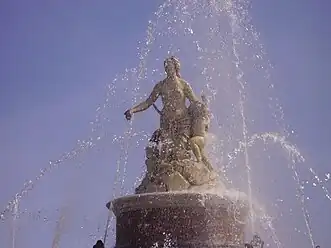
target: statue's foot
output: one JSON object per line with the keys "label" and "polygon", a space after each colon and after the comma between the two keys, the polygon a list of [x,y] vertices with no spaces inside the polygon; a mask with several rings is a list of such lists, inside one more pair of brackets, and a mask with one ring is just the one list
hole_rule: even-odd
{"label": "statue's foot", "polygon": [[210,172],[214,172],[214,169],[209,161],[206,157],[203,157],[202,160],[203,164],[207,167]]}

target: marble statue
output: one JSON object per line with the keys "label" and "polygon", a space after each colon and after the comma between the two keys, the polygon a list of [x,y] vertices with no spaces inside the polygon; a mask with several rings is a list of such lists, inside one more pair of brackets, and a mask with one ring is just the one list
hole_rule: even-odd
{"label": "marble statue", "polygon": [[[136,193],[159,192],[170,191],[199,189],[218,186],[222,184],[207,157],[204,150],[206,135],[208,131],[210,123],[210,113],[208,109],[207,102],[204,96],[200,100],[194,93],[189,83],[182,79],[180,72],[180,61],[175,57],[169,57],[164,62],[164,66],[166,74],[166,78],[155,85],[151,93],[147,99],[139,104],[129,109],[124,113],[127,120],[131,120],[133,114],[143,111],[153,106],[160,116],[160,126],[153,134],[150,140],[150,145],[146,147],[146,159],[147,173],[140,186],[136,189]],[[163,104],[163,109],[159,110],[154,103],[160,96]],[[189,100],[190,106],[186,107],[186,100]]]}

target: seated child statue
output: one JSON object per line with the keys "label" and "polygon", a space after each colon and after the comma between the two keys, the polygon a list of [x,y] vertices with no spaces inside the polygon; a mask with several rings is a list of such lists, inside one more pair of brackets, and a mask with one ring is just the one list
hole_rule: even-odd
{"label": "seated child statue", "polygon": [[210,113],[207,106],[207,102],[204,96],[202,96],[202,101],[198,101],[192,102],[189,108],[189,114],[191,118],[191,133],[189,141],[190,146],[198,162],[203,162],[208,168],[210,171],[214,170],[206,156],[204,151],[205,143],[205,139],[209,128],[210,122]]}

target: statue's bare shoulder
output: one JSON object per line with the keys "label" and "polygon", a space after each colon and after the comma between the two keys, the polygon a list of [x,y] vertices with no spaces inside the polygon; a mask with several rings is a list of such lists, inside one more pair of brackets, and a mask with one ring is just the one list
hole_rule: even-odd
{"label": "statue's bare shoulder", "polygon": [[188,99],[192,102],[197,101],[198,99],[193,91],[192,87],[191,86],[188,82],[183,79],[179,78],[181,79],[179,79],[181,84],[182,84],[183,89]]}
{"label": "statue's bare shoulder", "polygon": [[190,87],[190,84],[185,80],[181,78],[178,78],[178,79],[182,85],[182,86],[186,87]]}
{"label": "statue's bare shoulder", "polygon": [[165,80],[161,80],[157,82],[156,85],[159,89],[162,88],[163,84],[164,86]]}
{"label": "statue's bare shoulder", "polygon": [[153,90],[156,94],[161,95],[163,91],[164,80],[160,80],[162,81],[157,82],[154,87]]}
{"label": "statue's bare shoulder", "polygon": [[162,90],[162,81],[160,81],[156,83],[153,88],[151,95],[156,96],[157,94],[157,96],[161,94]]}

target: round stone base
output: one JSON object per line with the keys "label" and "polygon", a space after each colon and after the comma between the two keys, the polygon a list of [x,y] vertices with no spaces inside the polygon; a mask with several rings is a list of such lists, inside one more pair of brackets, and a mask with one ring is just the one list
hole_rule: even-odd
{"label": "round stone base", "polygon": [[233,197],[210,194],[175,192],[166,192],[164,193],[153,193],[128,196],[119,198],[107,204],[108,209],[111,206],[116,218],[116,248],[138,248],[163,247],[164,243],[171,247],[207,248],[216,247],[243,247],[244,237],[243,233],[248,212],[248,206],[245,199],[234,199]]}

